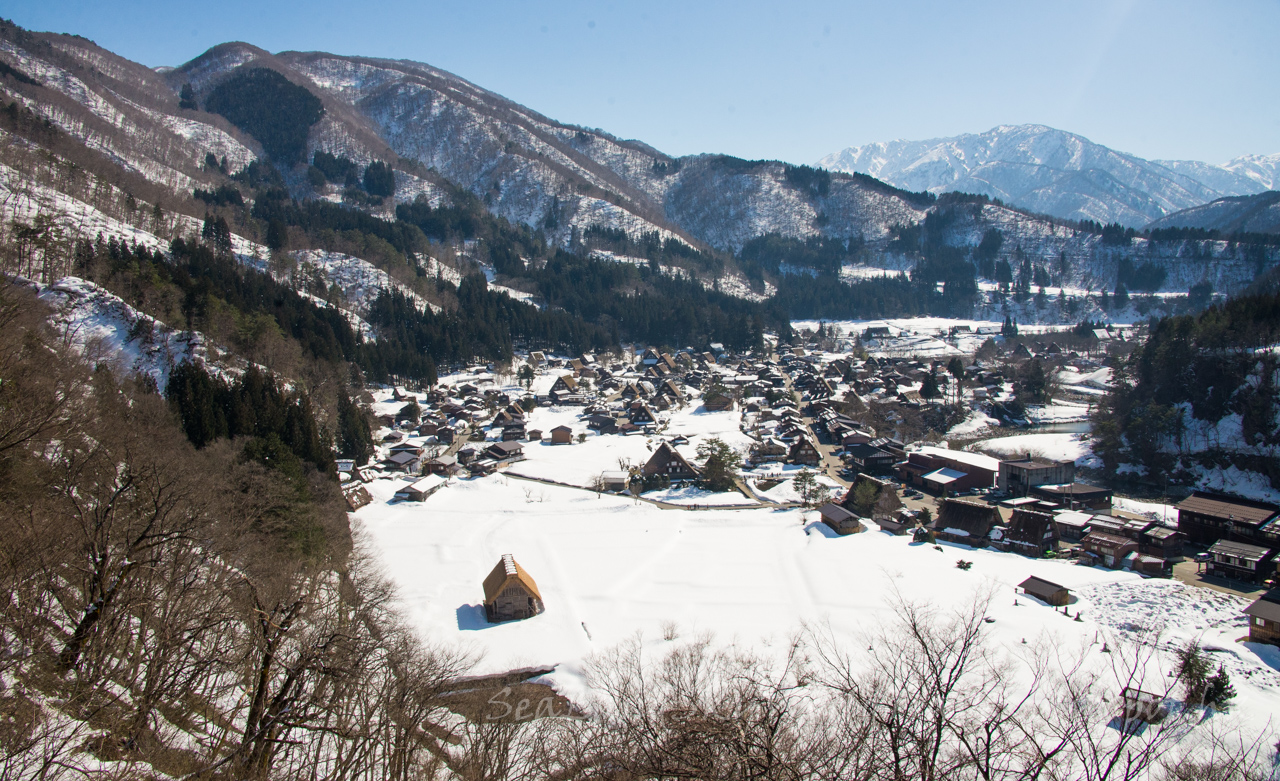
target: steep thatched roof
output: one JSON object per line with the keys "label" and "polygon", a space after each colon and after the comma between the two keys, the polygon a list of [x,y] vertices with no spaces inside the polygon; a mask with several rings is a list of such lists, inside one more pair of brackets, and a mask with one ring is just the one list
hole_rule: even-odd
{"label": "steep thatched roof", "polygon": [[935,529],[957,529],[967,532],[971,537],[982,538],[987,536],[992,525],[999,520],[998,510],[987,503],[954,498],[945,499],[934,523]]}
{"label": "steep thatched roof", "polygon": [[483,584],[486,602],[490,602],[496,599],[506,587],[510,581],[516,581],[526,590],[538,599],[542,599],[536,584],[532,577],[516,562],[511,554],[503,554],[500,561],[485,579]]}

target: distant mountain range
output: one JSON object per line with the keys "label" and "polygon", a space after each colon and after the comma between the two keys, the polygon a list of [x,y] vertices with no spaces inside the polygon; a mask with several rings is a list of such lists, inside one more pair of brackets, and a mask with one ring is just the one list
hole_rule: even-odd
{"label": "distant mountain range", "polygon": [[[1181,290],[1207,279],[1220,291],[1240,290],[1280,254],[1269,248],[1261,262],[1222,240],[1188,253],[1179,241],[1107,243],[1100,231],[1062,223],[1062,217],[1137,226],[1226,197],[1256,194],[1275,185],[1280,157],[1242,159],[1227,166],[1144,161],[1043,126],[1009,127],[949,140],[871,145],[825,159],[828,170],[713,154],[674,158],[639,141],[619,139],[603,131],[560,123],[449,73],[421,63],[310,52],[271,53],[245,43],[222,43],[177,68],[147,68],[75,36],[30,32],[0,21],[0,225],[50,212],[109,215],[115,232],[161,248],[181,225],[194,226],[221,197],[287,196],[300,202],[321,198],[393,222],[396,206],[424,199],[434,208],[475,197],[493,214],[541,233],[554,247],[579,247],[586,232],[603,230],[638,242],[658,238],[730,254],[769,234],[802,241],[826,240],[857,255],[850,263],[897,271],[912,269],[926,245],[959,247],[967,257],[994,231],[1001,237],[991,258],[1020,269],[1028,263],[1059,269],[1059,284],[1089,291],[1113,287],[1124,264],[1151,263],[1166,272],[1162,289]],[[690,270],[702,284],[756,300],[772,295],[774,280],[758,280],[748,291],[743,270],[728,262],[723,273]],[[265,227],[251,220],[233,226],[243,255],[269,242]],[[94,238],[103,220],[67,216],[68,238]],[[377,196],[354,175],[377,162],[387,178]],[[950,189],[999,197],[1003,205],[976,198],[935,198]],[[261,169],[273,167],[287,193],[268,188]],[[352,175],[309,166],[321,154]],[[1256,230],[1262,218],[1239,218],[1242,229]],[[262,100],[265,87],[290,101]]]}
{"label": "distant mountain range", "polygon": [[1028,210],[1072,220],[1091,220],[1139,228],[1174,213],[1226,197],[1250,195],[1280,188],[1280,154],[1243,156],[1221,166],[1195,161],[1150,161],[1097,144],[1081,136],[1041,125],[998,126],[986,132],[931,140],[878,142],[848,149],[824,157],[816,164],[832,171],[867,174],[907,190],[925,190],[937,194],[950,191],[982,194]]}

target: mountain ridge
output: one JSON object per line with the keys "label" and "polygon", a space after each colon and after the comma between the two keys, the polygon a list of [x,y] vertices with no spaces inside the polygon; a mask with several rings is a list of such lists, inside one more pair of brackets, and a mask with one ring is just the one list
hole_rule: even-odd
{"label": "mountain ridge", "polygon": [[1280,155],[1246,155],[1220,167],[1196,161],[1151,161],[1097,144],[1081,135],[1038,124],[999,125],[985,132],[915,141],[899,140],[850,147],[822,158],[816,165],[830,170],[866,173],[904,188],[938,193],[953,191],[981,194],[1064,219],[1087,220],[1139,227],[1168,214],[1227,196],[1248,195],[1272,188],[1280,170]]}
{"label": "mountain ridge", "polygon": [[[1042,216],[1071,198],[1040,183],[1035,206],[990,201],[965,207],[966,213],[927,240],[921,232],[931,215],[942,225],[966,202],[908,189],[863,173],[834,173],[772,160],[744,160],[716,153],[673,158],[638,140],[621,140],[603,131],[562,123],[425,63],[313,52],[269,52],[241,41],[217,45],[181,66],[159,72],[108,52],[85,40],[0,26],[0,63],[36,77],[29,83],[5,77],[0,83],[5,102],[13,101],[102,157],[100,168],[113,166],[118,199],[129,196],[170,213],[169,225],[155,234],[169,239],[175,210],[196,224],[211,202],[193,199],[194,191],[236,190],[246,209],[259,197],[328,201],[394,223],[399,206],[412,206],[420,197],[433,209],[475,198],[488,212],[544,236],[549,245],[575,252],[610,250],[600,257],[635,256],[634,248],[584,242],[588,231],[616,231],[635,244],[657,239],[719,254],[672,270],[670,257],[654,262],[667,273],[691,274],[706,288],[733,290],[754,301],[797,266],[784,260],[747,285],[747,266],[730,261],[750,242],[772,235],[800,242],[836,242],[845,264],[909,270],[939,241],[978,265],[974,250],[992,229],[1005,239],[990,262],[1067,268],[1057,282],[1084,291],[1112,288],[1124,258],[1165,268],[1170,293],[1207,278],[1224,293],[1247,285],[1259,260],[1242,262],[1228,241],[1194,249],[1139,238],[1123,246],[1107,244],[1098,225]],[[253,165],[269,162],[259,140],[221,116],[201,109],[213,89],[256,67],[272,69],[319,99],[325,112],[306,132],[306,159],[320,152],[347,159],[358,169],[380,162],[394,175],[389,197],[372,197],[355,184],[329,180],[308,165],[282,166],[278,185],[254,178]],[[1193,180],[1108,150],[1085,148],[1087,140],[1073,135],[1071,148],[1029,148],[1037,157],[1017,165],[1044,172],[1038,161],[1058,153],[1060,165],[1092,153],[1131,164],[1127,182],[1094,166],[1073,173],[1079,187],[1130,204],[1135,214],[1153,203],[1133,183],[1149,175],[1195,187]],[[269,242],[260,212],[237,226],[256,247]],[[63,185],[51,169],[50,187],[96,203],[96,195]],[[984,168],[971,158],[969,176],[994,178],[1003,168]],[[458,247],[455,251],[491,265],[484,253]],[[112,206],[105,212],[137,223],[138,218]],[[946,168],[950,158],[938,153],[929,162]],[[359,254],[335,245],[314,248]],[[434,268],[434,258],[413,261]]]}

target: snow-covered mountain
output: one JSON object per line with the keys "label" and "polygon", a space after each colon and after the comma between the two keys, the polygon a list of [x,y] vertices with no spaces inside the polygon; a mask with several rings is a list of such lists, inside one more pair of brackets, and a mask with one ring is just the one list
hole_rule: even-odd
{"label": "snow-covered mountain", "polygon": [[1177,212],[1152,222],[1147,228],[1163,228],[1180,227],[1216,230],[1224,234],[1243,232],[1248,233],[1280,233],[1280,192],[1272,190],[1255,195],[1226,197],[1206,204]]}
{"label": "snow-covered mountain", "polygon": [[[218,115],[200,109],[211,91],[240,69],[268,68],[321,99],[323,115],[306,136],[306,156],[321,151],[350,158],[362,166],[379,159],[395,168],[397,203],[425,195],[434,205],[447,200],[454,185],[470,191],[501,217],[546,230],[553,241],[563,243],[592,225],[622,230],[633,236],[656,231],[663,237],[732,250],[758,235],[774,231],[793,237],[862,234],[871,242],[885,240],[891,225],[918,222],[928,204],[873,181],[837,174],[820,193],[790,183],[783,163],[742,161],[714,154],[676,159],[637,141],[620,140],[602,131],[559,123],[456,76],[421,63],[299,52],[270,53],[245,43],[220,44],[178,68],[152,69],[119,57],[80,37],[28,32],[12,25],[0,25],[0,61],[24,77],[3,80],[3,92],[68,136],[116,164],[131,179],[127,189],[150,204],[163,199],[161,192],[189,195],[193,188],[214,188],[221,179],[204,165],[206,154],[225,159],[231,173],[266,155],[259,141]],[[310,190],[303,168],[284,172],[293,195],[302,198],[327,194]],[[189,83],[198,108],[180,108],[179,93]]]}
{"label": "snow-covered mountain", "polygon": [[[213,190],[266,154],[259,140],[204,107],[211,92],[246,69],[267,68],[319,100],[324,114],[305,133],[305,158],[320,150],[364,165],[380,160],[394,169],[394,197],[381,204],[355,205],[391,219],[394,205],[425,197],[435,207],[468,191],[501,217],[544,231],[551,242],[567,245],[591,226],[623,231],[634,238],[646,233],[733,252],[762,234],[859,240],[869,267],[909,270],[919,253],[891,240],[935,213],[951,222],[945,240],[968,252],[994,228],[1005,238],[997,260],[1064,266],[1061,282],[1093,291],[1113,286],[1121,259],[1163,267],[1170,292],[1209,278],[1221,292],[1241,289],[1258,273],[1227,242],[1190,248],[1173,243],[1105,245],[1098,234],[1061,225],[1043,213],[1144,225],[1157,217],[1219,198],[1222,186],[1257,192],[1275,175],[1277,158],[1248,158],[1206,174],[1204,164],[1158,164],[1117,153],[1070,134],[1041,127],[999,128],[986,134],[927,142],[897,142],[849,150],[827,163],[855,173],[823,172],[773,161],[749,161],[713,154],[674,158],[638,141],[619,139],[603,131],[563,124],[427,64],[310,52],[270,53],[244,43],[223,43],[178,68],[153,69],[131,62],[78,37],[29,32],[0,21],[0,101],[10,106],[0,116],[0,226],[57,211],[65,239],[92,238],[101,230],[162,249],[172,236],[198,230],[207,205],[193,198],[193,189]],[[387,283],[361,258],[315,253],[299,259],[345,293],[352,317],[359,317],[368,291]],[[313,183],[304,164],[281,171],[293,198],[344,199],[340,186]],[[966,206],[964,219],[948,218],[956,199],[933,199],[924,190],[976,190],[1006,203]],[[246,263],[266,257],[262,227],[247,222],[233,239]],[[754,300],[771,285],[750,291],[731,267],[724,278],[700,281]],[[225,162],[226,172],[207,164],[208,155]],[[185,86],[192,92],[186,108],[179,103]]]}
{"label": "snow-covered mountain", "polygon": [[1150,161],[1096,144],[1081,136],[1041,125],[999,126],[983,133],[929,140],[880,142],[846,149],[822,158],[817,164],[833,171],[865,173],[907,190],[925,190],[935,193],[954,191],[988,195],[1020,207],[1066,219],[1089,220],[1139,227],[1166,215],[1223,197],[1254,194],[1274,187],[1280,163],[1280,155],[1243,157],[1221,166],[1192,161]]}

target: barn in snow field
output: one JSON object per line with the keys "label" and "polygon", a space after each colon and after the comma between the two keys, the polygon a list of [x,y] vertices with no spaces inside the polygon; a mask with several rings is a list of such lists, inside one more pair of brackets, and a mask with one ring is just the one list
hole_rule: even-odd
{"label": "barn in snow field", "polygon": [[528,618],[543,612],[544,606],[540,593],[534,580],[514,559],[511,554],[504,554],[500,561],[485,579],[483,584],[485,595],[484,602],[487,620],[493,623]]}

